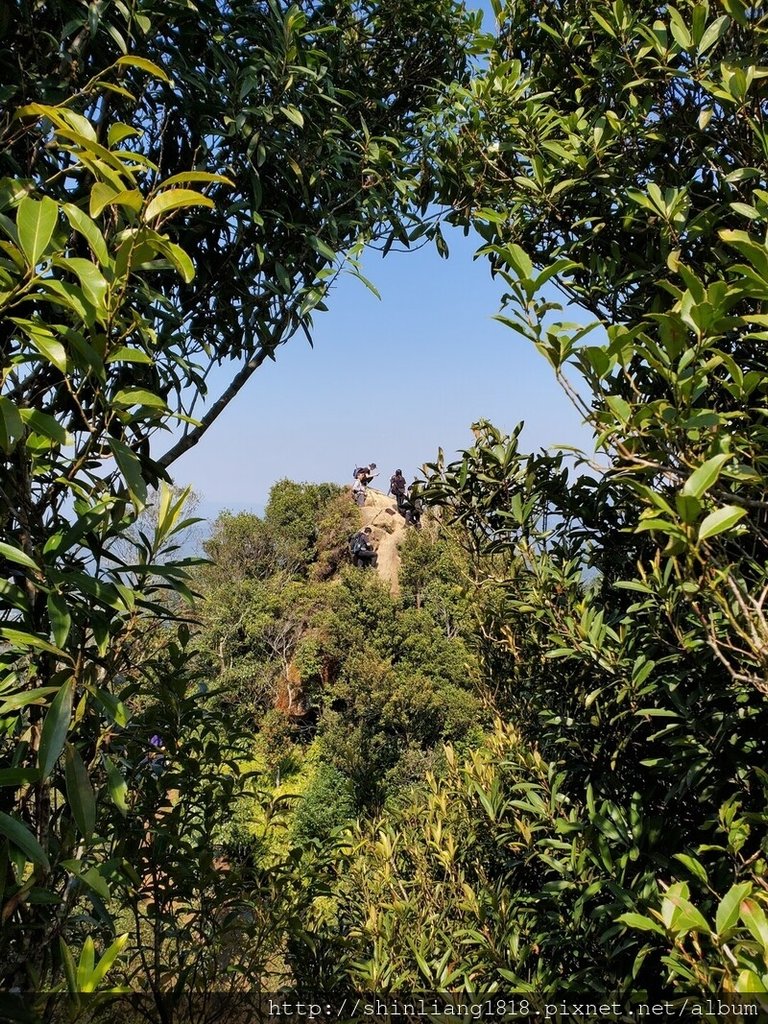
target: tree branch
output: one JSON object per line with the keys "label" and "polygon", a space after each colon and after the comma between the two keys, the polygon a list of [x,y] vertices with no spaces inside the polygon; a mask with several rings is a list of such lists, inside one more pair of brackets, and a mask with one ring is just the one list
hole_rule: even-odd
{"label": "tree branch", "polygon": [[202,418],[197,426],[183,436],[173,447],[157,460],[157,465],[165,470],[183,454],[197,444],[207,430],[239,392],[268,355],[267,350],[263,349],[249,360],[235,376],[230,384]]}

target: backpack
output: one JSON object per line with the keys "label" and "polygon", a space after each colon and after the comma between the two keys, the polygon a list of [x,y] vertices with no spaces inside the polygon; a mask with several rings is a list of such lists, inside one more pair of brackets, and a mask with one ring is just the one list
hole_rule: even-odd
{"label": "backpack", "polygon": [[352,555],[356,555],[365,550],[363,538],[357,533],[352,539],[350,543],[350,551]]}

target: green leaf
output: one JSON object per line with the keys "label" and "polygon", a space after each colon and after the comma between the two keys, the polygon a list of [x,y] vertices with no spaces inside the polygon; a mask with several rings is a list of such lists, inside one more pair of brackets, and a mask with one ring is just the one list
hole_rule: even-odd
{"label": "green leaf", "polygon": [[30,647],[45,651],[66,659],[71,660],[67,654],[63,651],[54,646],[46,640],[36,635],[23,630],[14,629],[9,627],[4,627],[0,629],[0,636],[9,641],[13,645],[23,648]]}
{"label": "green leaf", "polygon": [[88,936],[84,943],[77,969],[76,978],[79,991],[85,991],[85,987],[94,968],[95,954],[95,949],[92,937]]}
{"label": "green leaf", "polygon": [[313,235],[309,235],[308,241],[312,248],[330,262],[334,262],[337,257],[337,253],[325,242],[317,236]]}
{"label": "green leaf", "polygon": [[71,951],[63,938],[59,935],[59,948],[68,991],[72,996],[76,996],[78,992],[75,963]]}
{"label": "green leaf", "polygon": [[129,933],[124,933],[115,940],[102,955],[89,980],[89,987],[85,988],[84,991],[94,992],[127,944],[129,937]]}
{"label": "green leaf", "polygon": [[691,524],[696,521],[702,510],[702,505],[699,499],[689,495],[677,494],[675,497],[676,506],[679,516],[685,524]]}
{"label": "green leaf", "polygon": [[115,404],[127,406],[140,405],[154,408],[167,409],[166,403],[158,396],[148,391],[140,389],[125,389],[120,391],[114,396],[113,401]]}
{"label": "green leaf", "polygon": [[618,917],[617,921],[635,929],[646,931],[653,931],[659,934],[663,935],[664,931],[658,923],[648,917],[635,913],[626,913]]}
{"label": "green leaf", "polygon": [[120,144],[124,139],[137,136],[141,137],[143,133],[141,130],[129,125],[119,122],[115,122],[109,126],[107,137],[109,148],[114,147]]}
{"label": "green leaf", "polygon": [[96,149],[97,137],[96,131],[92,123],[83,115],[74,111],[67,107],[59,106],[52,110],[63,125],[82,137],[82,141],[88,149],[87,143],[92,143]]}
{"label": "green leaf", "polygon": [[697,48],[698,54],[703,54],[724,36],[727,31],[730,24],[730,20],[726,15],[722,15],[709,25],[703,34]]}
{"label": "green leaf", "polygon": [[670,29],[673,37],[678,44],[683,49],[690,49],[693,44],[690,32],[681,15],[674,7],[668,5],[667,9],[670,15]]}
{"label": "green leaf", "polygon": [[94,865],[78,877],[79,879],[100,896],[104,900],[110,899],[111,893],[104,877]]}
{"label": "green leaf", "polygon": [[125,780],[117,767],[108,755],[103,755],[103,759],[107,775],[108,786],[111,798],[113,802],[123,816],[127,815],[128,809],[127,796],[128,788]]}
{"label": "green leaf", "polygon": [[608,406],[620,422],[627,424],[630,422],[632,413],[631,407],[627,401],[619,396],[613,395],[609,395],[606,400]]}
{"label": "green leaf", "polygon": [[151,240],[156,249],[165,256],[174,267],[185,282],[188,283],[194,279],[195,273],[194,265],[190,257],[181,246],[166,239],[162,238],[156,238]]}
{"label": "green leaf", "polygon": [[119,193],[118,190],[103,182],[98,181],[94,184],[91,190],[89,206],[89,211],[92,218],[100,215],[106,205],[112,202]]}
{"label": "green leaf", "polygon": [[46,600],[49,618],[55,643],[58,648],[63,648],[69,633],[71,625],[71,620],[66,601],[61,595],[51,591],[48,595]]}
{"label": "green leaf", "polygon": [[96,810],[96,805],[94,793],[86,768],[79,753],[74,745],[67,743],[65,754],[65,776],[67,795],[75,822],[87,843],[91,840],[95,826]]}
{"label": "green leaf", "polygon": [[139,512],[146,505],[147,493],[147,485],[142,474],[141,463],[135,454],[125,443],[114,438],[109,438],[109,444],[118,467],[126,483],[132,500]]}
{"label": "green leaf", "polygon": [[717,535],[731,528],[746,515],[746,509],[730,505],[716,510],[706,516],[700,525],[698,539],[701,541]]}
{"label": "green leaf", "polygon": [[672,895],[670,889],[664,901],[672,903],[676,909],[668,926],[671,931],[683,934],[687,934],[692,931],[706,933],[710,931],[709,925],[699,910],[682,895]]}
{"label": "green leaf", "polygon": [[301,112],[294,105],[288,105],[280,108],[281,112],[293,123],[300,127],[304,127],[304,118]]}
{"label": "green leaf", "polygon": [[752,239],[748,233],[740,230],[725,229],[718,232],[721,239],[735,248],[751,262],[763,280],[768,279],[768,253],[765,246]]}
{"label": "green leaf", "polygon": [[11,786],[15,788],[32,784],[39,781],[40,775],[39,770],[32,768],[7,768],[5,769],[0,769],[0,787],[7,787]]}
{"label": "green leaf", "polygon": [[746,993],[751,995],[767,993],[768,989],[758,975],[753,970],[745,969],[740,972],[735,984],[735,991],[738,993]]}
{"label": "green leaf", "polygon": [[21,327],[39,353],[64,374],[67,369],[67,358],[65,348],[44,325],[36,321],[10,318],[15,323]]}
{"label": "green leaf", "polygon": [[171,79],[167,73],[159,66],[150,60],[142,57],[129,55],[119,57],[115,62],[115,66],[129,66],[138,68],[157,78],[167,83],[171,84]]}
{"label": "green leaf", "polygon": [[523,249],[518,244],[513,244],[498,251],[499,253],[506,260],[517,273],[520,278],[525,280],[532,278],[534,271],[533,263]]}
{"label": "green leaf", "polygon": [[159,187],[164,188],[178,184],[191,183],[221,183],[229,186],[234,187],[234,182],[229,178],[223,175],[215,173],[203,171],[189,171],[176,174],[162,181]]}
{"label": "green leaf", "polygon": [[12,452],[18,442],[23,435],[23,422],[19,410],[14,403],[4,396],[0,396],[0,448],[7,453]]}
{"label": "green leaf", "polygon": [[152,365],[153,361],[152,357],[142,350],[126,346],[120,346],[108,355],[106,362],[109,363],[122,361],[125,362],[147,364]]}
{"label": "green leaf", "polygon": [[210,208],[214,207],[214,203],[210,198],[192,190],[175,188],[168,191],[164,191],[154,197],[147,206],[143,215],[143,220],[147,223],[164,214],[176,209],[198,206],[204,206]]}
{"label": "green leaf", "polygon": [[19,411],[23,422],[33,431],[61,445],[71,444],[73,440],[71,436],[55,418],[36,409],[24,408]]}
{"label": "green leaf", "polygon": [[694,471],[684,484],[681,493],[686,496],[688,495],[699,498],[716,482],[724,465],[731,456],[727,454],[718,454],[709,459]]}
{"label": "green leaf", "polygon": [[768,953],[768,921],[764,912],[758,903],[754,899],[744,898],[740,905],[740,917],[752,935],[761,945],[764,953]]}
{"label": "green leaf", "polygon": [[140,211],[144,203],[144,198],[141,192],[137,189],[130,189],[117,192],[110,201],[110,205],[123,206],[137,214]]}
{"label": "green leaf", "polygon": [[708,884],[708,879],[707,874],[702,864],[696,859],[688,855],[682,854],[675,854],[673,857],[679,861],[696,877],[706,884]]}
{"label": "green leaf", "polygon": [[56,265],[76,275],[86,298],[98,311],[103,311],[105,307],[105,301],[108,288],[108,283],[96,266],[91,261],[78,257],[73,257],[54,261]]}
{"label": "green leaf", "polygon": [[36,266],[47,249],[54,231],[58,216],[58,205],[48,196],[39,201],[27,196],[20,201],[17,211],[17,226],[19,243],[31,269]]}
{"label": "green leaf", "polygon": [[721,900],[716,913],[716,931],[721,938],[737,924],[738,920],[741,901],[753,890],[750,882],[735,884]]}
{"label": "green leaf", "polygon": [[45,852],[36,839],[22,823],[3,812],[0,812],[0,834],[5,835],[13,845],[17,847],[30,861],[43,867],[46,872],[50,871],[50,865]]}
{"label": "green leaf", "polygon": [[62,751],[71,720],[72,704],[74,689],[74,682],[70,680],[62,686],[50,706],[46,715],[41,734],[38,763],[43,780],[49,776]]}
{"label": "green leaf", "polygon": [[44,687],[39,687],[24,691],[3,699],[0,709],[0,715],[5,715],[10,711],[35,703],[39,704],[44,702],[44,698],[53,693],[57,693],[60,688],[53,686],[48,686]]}
{"label": "green leaf", "polygon": [[102,266],[106,266],[109,260],[106,243],[103,235],[96,223],[82,210],[73,204],[67,204],[62,208],[72,228],[85,238],[97,259]]}

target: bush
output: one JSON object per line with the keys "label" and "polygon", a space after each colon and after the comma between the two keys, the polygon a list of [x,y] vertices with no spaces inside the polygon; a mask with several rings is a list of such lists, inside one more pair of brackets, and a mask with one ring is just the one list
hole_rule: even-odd
{"label": "bush", "polygon": [[315,839],[322,844],[328,839],[334,829],[351,823],[355,816],[356,810],[352,787],[349,779],[342,772],[322,761],[318,766],[315,774],[297,806],[293,822],[293,836],[298,843],[305,843]]}

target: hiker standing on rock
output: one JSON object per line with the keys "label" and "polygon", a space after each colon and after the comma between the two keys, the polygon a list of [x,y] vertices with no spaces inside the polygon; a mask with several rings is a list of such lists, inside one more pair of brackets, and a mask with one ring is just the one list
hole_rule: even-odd
{"label": "hiker standing on rock", "polygon": [[355,502],[359,507],[363,507],[365,505],[366,497],[366,489],[360,480],[356,478],[352,487],[352,495]]}
{"label": "hiker standing on rock", "polygon": [[354,474],[355,479],[360,481],[364,487],[369,486],[372,481],[378,474],[376,463],[372,462],[368,465],[355,469]]}
{"label": "hiker standing on rock", "polygon": [[353,473],[354,481],[352,488],[352,495],[355,502],[359,507],[364,507],[366,499],[366,491],[367,487],[378,474],[375,463],[371,462],[369,465],[355,468]]}
{"label": "hiker standing on rock", "polygon": [[406,482],[401,470],[397,469],[390,480],[390,488],[389,492],[395,497],[398,511],[403,515],[404,509],[404,505],[408,489]]}

